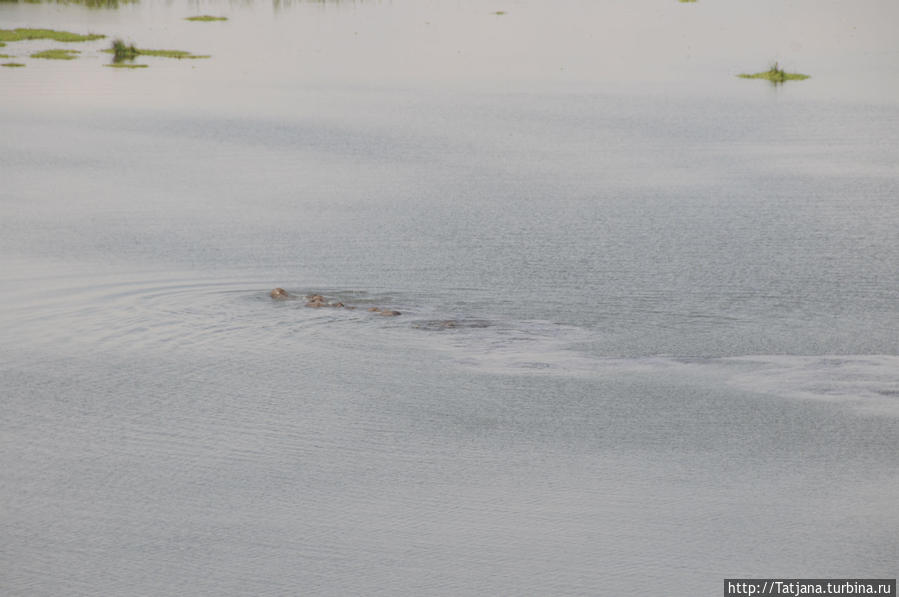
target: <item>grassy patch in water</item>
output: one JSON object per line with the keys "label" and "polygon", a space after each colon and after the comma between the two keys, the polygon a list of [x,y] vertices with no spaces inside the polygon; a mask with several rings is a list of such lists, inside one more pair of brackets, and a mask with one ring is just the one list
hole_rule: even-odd
{"label": "grassy patch in water", "polygon": [[116,61],[134,59],[139,53],[138,49],[132,44],[129,45],[120,39],[115,39],[112,43],[112,47],[110,48]]}
{"label": "grassy patch in water", "polygon": [[507,14],[506,11],[496,11],[490,14],[492,14],[498,16],[502,16]]}
{"label": "grassy patch in water", "polygon": [[752,74],[739,74],[737,77],[749,79],[763,79],[768,80],[774,83],[782,83],[788,80],[802,80],[810,78],[809,75],[794,73],[788,73],[779,67],[779,63],[775,62],[768,71]]}
{"label": "grassy patch in water", "polygon": [[39,39],[47,39],[60,42],[76,42],[91,41],[104,38],[106,35],[92,34],[83,35],[69,32],[46,29],[19,28],[15,29],[0,29],[0,43]]}
{"label": "grassy patch in water", "polygon": [[679,0],[680,3],[693,3],[697,2],[697,0]]}
{"label": "grassy patch in water", "polygon": [[25,67],[25,64],[12,62],[6,62],[8,63],[4,63],[0,64],[0,66],[7,67]]}
{"label": "grassy patch in water", "polygon": [[51,49],[35,53],[29,55],[33,58],[64,60],[72,60],[76,58],[76,54],[81,53],[77,50],[63,49]]}
{"label": "grassy patch in water", "polygon": [[210,58],[210,55],[195,55],[185,51],[171,50],[148,50],[140,49],[138,51],[140,55],[166,57],[180,59],[199,59]]}
{"label": "grassy patch in water", "polygon": [[201,22],[224,21],[228,21],[227,17],[220,17],[208,15],[201,15],[199,16],[194,16],[185,18],[185,20],[192,21]]}
{"label": "grassy patch in water", "polygon": [[154,50],[137,48],[133,45],[126,45],[120,40],[116,40],[111,48],[101,51],[114,54],[116,60],[128,60],[136,58],[138,56],[148,56],[165,57],[179,59],[197,59],[210,58],[210,55],[196,55],[189,52],[176,50]]}
{"label": "grassy patch in water", "polygon": [[5,54],[0,54],[0,59],[6,59],[11,58],[14,56]]}
{"label": "grassy patch in water", "polygon": [[115,62],[108,64],[104,65],[104,66],[116,68],[124,68],[133,69],[142,68],[146,68],[149,66],[145,64],[137,64],[125,62]]}
{"label": "grassy patch in water", "polygon": [[[88,8],[110,8],[112,9],[119,8],[119,5],[136,3],[140,0],[46,0],[46,2],[55,2],[56,4],[67,5],[71,4],[81,6]],[[44,0],[0,0],[0,3],[10,4],[23,2],[29,4],[39,4],[44,2]]]}

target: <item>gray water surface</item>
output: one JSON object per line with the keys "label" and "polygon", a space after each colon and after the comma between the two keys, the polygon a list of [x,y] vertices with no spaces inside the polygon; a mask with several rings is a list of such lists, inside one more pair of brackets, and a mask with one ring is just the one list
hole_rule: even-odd
{"label": "gray water surface", "polygon": [[[14,42],[0,49],[28,66],[0,71],[0,588],[3,595],[718,595],[723,577],[893,578],[899,558],[899,204],[899,48],[889,25],[899,16],[893,3],[755,2],[752,7],[698,3],[279,2],[170,4],[145,0],[108,11],[61,4],[0,3],[0,28],[43,27],[121,35],[143,47],[190,50],[213,58],[191,62],[144,57],[150,67],[130,72],[104,68],[106,40],[82,45],[79,59],[64,63],[27,58],[55,42]],[[777,59],[813,78],[777,87],[734,77]],[[357,309],[309,309],[302,300],[272,302],[267,292],[277,285],[297,295],[321,294]],[[182,18],[199,12],[229,16],[225,23],[188,23]],[[394,319],[370,313],[371,306],[400,310]]]}

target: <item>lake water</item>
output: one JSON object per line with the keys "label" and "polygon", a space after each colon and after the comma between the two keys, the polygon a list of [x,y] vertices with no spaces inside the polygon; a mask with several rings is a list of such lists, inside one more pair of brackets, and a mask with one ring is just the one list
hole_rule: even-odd
{"label": "lake water", "polygon": [[[11,595],[720,595],[723,577],[896,577],[899,548],[899,51],[896,3],[607,1],[143,2],[98,11],[72,4],[0,3],[0,28],[41,27],[120,36],[145,48],[181,49],[213,56],[205,61],[141,57],[148,69],[106,69],[108,40],[66,46],[83,51],[75,61],[41,61],[28,54],[62,44],[44,41],[13,42],[0,50],[28,66],[0,72],[0,594]],[[297,294],[320,293],[358,309],[316,309],[268,298],[275,285]],[[773,60],[813,78],[778,86],[734,76],[765,69]],[[228,16],[227,22],[191,23],[182,18],[202,13]],[[370,313],[370,305],[402,311],[395,319]]]}

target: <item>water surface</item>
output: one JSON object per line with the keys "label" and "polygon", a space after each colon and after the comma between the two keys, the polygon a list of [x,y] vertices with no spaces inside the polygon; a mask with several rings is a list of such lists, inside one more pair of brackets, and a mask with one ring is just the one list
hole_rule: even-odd
{"label": "water surface", "polygon": [[[1,27],[38,26],[122,36],[142,47],[181,49],[214,56],[205,62],[146,59],[150,67],[129,73],[106,68],[105,41],[79,45],[82,57],[62,64],[27,59],[53,42],[14,42],[1,49],[29,66],[0,73],[0,371],[2,422],[0,590],[9,595],[207,594],[564,595],[713,594],[725,577],[893,577],[899,556],[897,445],[899,438],[899,241],[899,112],[893,3],[765,2],[740,7],[713,3],[359,2],[197,3],[181,6],[144,0],[107,11],[62,4],[0,3]],[[775,60],[813,78],[777,87],[733,76]],[[316,309],[267,297],[274,285],[298,294],[320,293],[358,309]],[[190,23],[182,18],[203,13],[227,15],[226,23]],[[397,319],[369,313],[370,305],[401,310]]]}

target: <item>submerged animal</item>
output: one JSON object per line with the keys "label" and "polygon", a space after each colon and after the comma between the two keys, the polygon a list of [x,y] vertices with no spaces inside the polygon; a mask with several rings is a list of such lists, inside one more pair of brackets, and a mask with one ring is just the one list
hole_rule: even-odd
{"label": "submerged animal", "polygon": [[305,306],[313,308],[319,308],[325,306],[324,297],[320,295],[308,295],[305,297],[307,301]]}
{"label": "submerged animal", "polygon": [[[346,306],[343,302],[337,301],[328,302],[323,295],[317,294],[304,295],[306,301],[305,306],[311,308],[331,307],[334,308],[344,308],[350,310],[356,309],[356,306]],[[270,291],[271,298],[275,300],[284,300],[298,298],[279,287]],[[371,307],[367,311],[375,312],[385,316],[397,316],[401,314],[399,311],[377,308],[379,307]]]}

